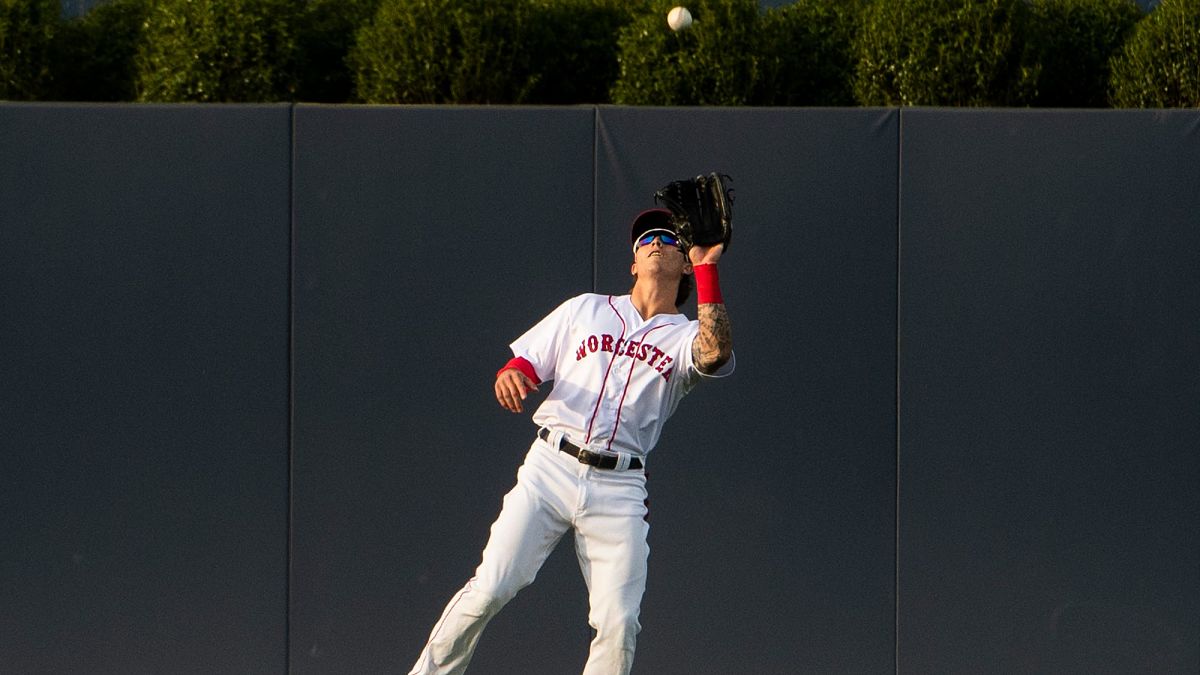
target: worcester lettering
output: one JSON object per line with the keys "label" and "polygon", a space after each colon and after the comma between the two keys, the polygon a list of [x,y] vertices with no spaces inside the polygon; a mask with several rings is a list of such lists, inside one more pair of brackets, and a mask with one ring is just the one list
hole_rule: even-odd
{"label": "worcester lettering", "polygon": [[576,360],[579,361],[596,352],[607,352],[634,359],[644,363],[662,375],[665,380],[669,381],[673,370],[673,359],[655,345],[621,338],[614,339],[611,335],[603,334],[599,336],[592,335],[582,340],[580,345],[576,352]]}

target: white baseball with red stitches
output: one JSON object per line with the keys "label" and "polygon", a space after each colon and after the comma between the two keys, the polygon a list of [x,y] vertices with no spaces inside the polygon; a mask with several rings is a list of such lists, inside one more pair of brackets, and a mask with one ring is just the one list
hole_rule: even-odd
{"label": "white baseball with red stitches", "polygon": [[674,31],[678,31],[686,29],[692,25],[693,19],[691,13],[687,8],[680,6],[676,6],[669,11],[667,18],[669,27]]}

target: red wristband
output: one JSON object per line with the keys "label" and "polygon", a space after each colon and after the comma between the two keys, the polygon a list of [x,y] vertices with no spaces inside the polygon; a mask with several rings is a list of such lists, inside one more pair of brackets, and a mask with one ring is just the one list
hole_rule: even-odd
{"label": "red wristband", "polygon": [[719,285],[718,269],[716,264],[712,263],[698,264],[693,267],[696,286],[697,304],[723,304],[723,300]]}
{"label": "red wristband", "polygon": [[515,368],[525,375],[535,384],[540,384],[541,381],[531,363],[522,357],[515,357],[507,362],[497,373],[497,377],[505,370],[511,368]]}

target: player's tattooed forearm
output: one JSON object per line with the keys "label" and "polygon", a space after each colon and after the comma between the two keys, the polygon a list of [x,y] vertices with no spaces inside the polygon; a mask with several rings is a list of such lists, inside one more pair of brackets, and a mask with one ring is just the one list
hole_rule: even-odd
{"label": "player's tattooed forearm", "polygon": [[713,373],[728,361],[732,353],[732,337],[730,320],[724,304],[706,304],[698,304],[699,333],[693,343],[693,359],[698,369],[706,373]]}

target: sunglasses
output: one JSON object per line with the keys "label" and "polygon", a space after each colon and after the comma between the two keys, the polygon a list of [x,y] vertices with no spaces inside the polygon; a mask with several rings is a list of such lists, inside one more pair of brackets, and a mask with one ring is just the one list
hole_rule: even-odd
{"label": "sunglasses", "polygon": [[650,244],[657,238],[664,246],[668,246],[681,247],[679,238],[673,233],[663,230],[651,230],[638,239],[634,246],[634,252],[642,246]]}

